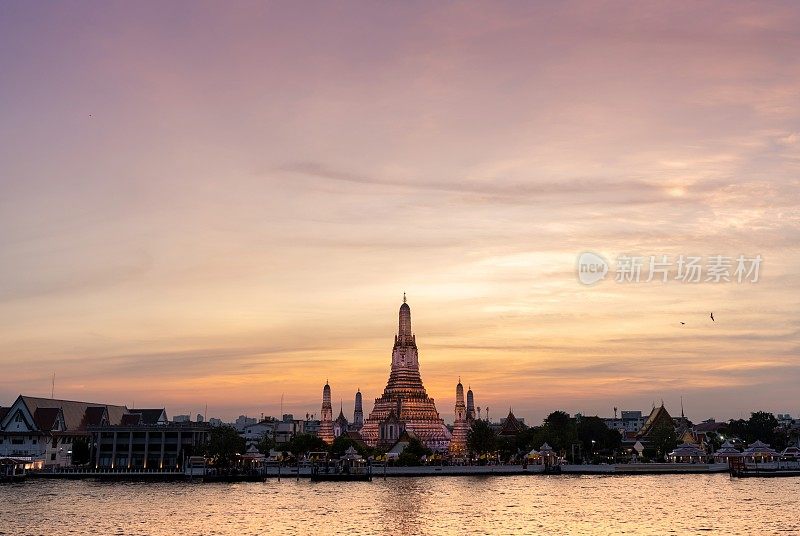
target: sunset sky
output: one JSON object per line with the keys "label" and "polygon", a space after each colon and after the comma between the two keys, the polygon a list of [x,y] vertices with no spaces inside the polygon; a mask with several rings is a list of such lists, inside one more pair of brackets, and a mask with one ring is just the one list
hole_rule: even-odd
{"label": "sunset sky", "polygon": [[[800,414],[800,209],[800,7],[797,3],[311,2],[102,2],[2,2],[0,15],[0,405],[9,405],[19,393],[49,397],[54,372],[56,398],[165,407],[170,415],[209,410],[209,416],[278,415],[283,392],[285,412],[318,414],[326,378],[350,417],[356,388],[361,388],[367,413],[385,385],[402,293],[407,292],[426,386],[444,419],[452,421],[457,377],[475,391],[476,403],[500,418],[512,405],[516,415],[536,424],[553,409],[611,416],[614,408],[648,410],[663,399],[671,413],[679,413],[681,396],[690,419],[746,417],[753,409]],[[619,255],[763,256],[758,283],[615,283],[614,274],[592,287],[576,278],[576,258],[588,250],[614,261]]]}

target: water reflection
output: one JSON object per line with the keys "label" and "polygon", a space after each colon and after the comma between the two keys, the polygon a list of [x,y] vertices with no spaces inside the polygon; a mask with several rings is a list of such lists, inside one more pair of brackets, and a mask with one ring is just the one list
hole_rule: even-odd
{"label": "water reflection", "polygon": [[86,481],[30,481],[24,484],[0,486],[0,535],[52,535],[54,531],[70,534],[183,535],[330,534],[442,535],[449,534],[649,534],[719,532],[738,534],[800,533],[798,516],[800,479],[732,479],[725,475],[667,475],[663,476],[485,477],[396,478],[365,483],[313,483],[302,480],[269,481],[262,484],[111,484]]}

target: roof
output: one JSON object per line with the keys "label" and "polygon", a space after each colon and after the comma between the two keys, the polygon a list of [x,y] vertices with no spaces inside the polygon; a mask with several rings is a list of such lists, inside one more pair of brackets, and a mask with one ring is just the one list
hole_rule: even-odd
{"label": "roof", "polygon": [[513,412],[509,409],[509,413],[504,421],[499,434],[502,435],[516,435],[522,430],[522,426],[513,414]]}
{"label": "roof", "polygon": [[137,414],[127,414],[122,416],[121,425],[124,426],[135,426],[141,424],[141,414],[135,413]]}
{"label": "roof", "polygon": [[662,403],[661,407],[654,407],[646,421],[638,433],[638,437],[643,437],[649,434],[656,425],[661,422],[670,422],[674,427],[674,422]]}
{"label": "roof", "polygon": [[688,457],[686,456],[694,457],[701,456],[706,456],[706,453],[696,445],[688,443],[684,443],[676,447],[671,453],[670,451],[669,456],[678,457]]}
{"label": "roof", "polygon": [[89,426],[98,426],[103,424],[103,421],[108,419],[107,414],[106,406],[88,406],[85,411],[81,426],[84,429]]}
{"label": "roof", "polygon": [[143,409],[136,408],[131,410],[130,409],[130,413],[140,414],[142,417],[142,424],[158,424],[159,420],[160,420],[163,414],[166,419],[165,408]]}
{"label": "roof", "polygon": [[758,440],[752,443],[744,450],[743,454],[747,455],[760,454],[776,454],[778,453],[767,444]]}
{"label": "roof", "polygon": [[93,406],[104,406],[108,412],[109,423],[115,425],[120,423],[123,415],[128,412],[128,407],[87,402],[63,400],[33,397],[21,395],[19,396],[32,415],[35,415],[37,410],[41,408],[59,408],[62,410],[66,428],[68,430],[75,430],[86,429],[81,427],[88,407]]}
{"label": "roof", "polygon": [[10,409],[10,407],[0,407],[0,420],[2,420],[7,414]]}
{"label": "roof", "polygon": [[34,413],[33,416],[34,421],[38,429],[42,431],[50,431],[54,429],[61,409],[56,407],[54,408],[37,408]]}
{"label": "roof", "polygon": [[727,424],[723,422],[706,421],[698,424],[693,427],[694,432],[715,432],[727,426]]}

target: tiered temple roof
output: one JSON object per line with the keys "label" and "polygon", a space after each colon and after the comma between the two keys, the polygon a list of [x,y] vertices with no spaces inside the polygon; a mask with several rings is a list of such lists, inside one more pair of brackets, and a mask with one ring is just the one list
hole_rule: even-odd
{"label": "tiered temple roof", "polygon": [[390,376],[382,396],[376,399],[374,407],[361,430],[361,434],[367,444],[373,447],[387,440],[380,437],[380,425],[393,412],[403,429],[413,432],[427,447],[436,450],[444,450],[448,448],[451,436],[437,410],[433,399],[428,396],[420,376],[417,346],[411,328],[411,317],[410,308],[404,300],[399,312],[399,327],[394,343]]}

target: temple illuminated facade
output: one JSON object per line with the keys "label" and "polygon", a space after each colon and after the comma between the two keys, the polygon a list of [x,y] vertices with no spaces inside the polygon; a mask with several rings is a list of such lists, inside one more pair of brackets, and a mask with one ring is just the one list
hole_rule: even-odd
{"label": "temple illuminated facade", "polygon": [[382,396],[376,399],[373,410],[365,421],[360,433],[365,443],[371,446],[392,446],[404,430],[411,432],[427,447],[437,451],[446,451],[449,446],[451,435],[435,406],[434,400],[428,396],[420,376],[417,345],[411,327],[411,313],[405,297],[399,311],[399,327],[394,343],[390,376]]}
{"label": "temple illuminated facade", "polygon": [[330,386],[327,382],[323,389],[323,401],[321,411],[320,428],[318,434],[322,440],[329,444],[333,443],[334,437],[334,429],[332,409],[331,398],[331,390]]}
{"label": "temple illuminated facade", "polygon": [[454,413],[454,422],[452,436],[449,448],[450,453],[456,456],[463,456],[467,449],[467,439],[471,421],[468,417],[467,407],[465,403],[464,396],[463,386],[460,380],[456,388],[456,401]]}

